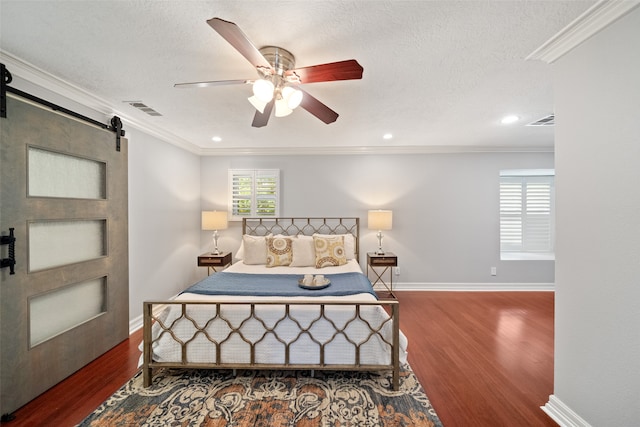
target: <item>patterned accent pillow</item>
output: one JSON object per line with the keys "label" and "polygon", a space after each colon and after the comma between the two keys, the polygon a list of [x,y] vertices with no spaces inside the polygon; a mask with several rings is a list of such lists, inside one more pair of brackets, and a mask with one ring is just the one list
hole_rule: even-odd
{"label": "patterned accent pillow", "polygon": [[316,258],[316,268],[321,268],[329,266],[339,266],[347,263],[344,244],[344,238],[341,236],[327,237],[323,237],[313,236]]}
{"label": "patterned accent pillow", "polygon": [[355,236],[349,233],[343,234],[332,234],[334,235],[314,233],[313,236],[320,237],[325,237],[343,236],[344,240],[345,252],[347,260],[355,259]]}
{"label": "patterned accent pillow", "polygon": [[275,237],[266,237],[267,253],[267,260],[266,267],[285,266],[291,265],[293,251],[292,246],[292,237],[275,236]]}

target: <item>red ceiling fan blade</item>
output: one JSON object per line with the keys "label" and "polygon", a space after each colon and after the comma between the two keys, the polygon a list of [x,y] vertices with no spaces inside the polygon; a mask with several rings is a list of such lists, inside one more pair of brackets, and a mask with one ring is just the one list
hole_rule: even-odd
{"label": "red ceiling fan blade", "polygon": [[300,107],[306,110],[313,115],[325,123],[328,124],[335,122],[338,118],[339,114],[306,92],[299,88],[297,88],[303,92],[303,98]]}
{"label": "red ceiling fan blade", "polygon": [[253,127],[262,127],[266,126],[269,120],[272,110],[274,106],[275,100],[272,100],[266,105],[263,114],[258,110],[256,110],[252,124]]}
{"label": "red ceiling fan blade", "polygon": [[322,64],[290,70],[285,73],[285,76],[293,80],[299,80],[301,84],[321,82],[343,80],[361,79],[363,74],[363,67],[354,59],[330,63]]}
{"label": "red ceiling fan blade", "polygon": [[219,18],[212,18],[206,22],[238,51],[255,67],[265,67],[271,70],[271,65],[264,57],[255,46],[235,23],[223,20]]}
{"label": "red ceiling fan blade", "polygon": [[246,79],[242,80],[239,80],[232,80],[210,81],[182,83],[174,84],[174,87],[179,88],[205,87],[226,85],[241,84],[251,84],[255,81]]}

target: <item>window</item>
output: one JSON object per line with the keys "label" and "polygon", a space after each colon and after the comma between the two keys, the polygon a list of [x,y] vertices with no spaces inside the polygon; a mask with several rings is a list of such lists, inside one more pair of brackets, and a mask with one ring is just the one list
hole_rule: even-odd
{"label": "window", "polygon": [[229,212],[231,220],[239,220],[245,217],[277,217],[279,214],[279,197],[280,193],[279,184],[279,169],[229,169]]}
{"label": "window", "polygon": [[555,222],[554,217],[554,170],[513,170],[500,172],[500,245],[501,259],[554,259]]}

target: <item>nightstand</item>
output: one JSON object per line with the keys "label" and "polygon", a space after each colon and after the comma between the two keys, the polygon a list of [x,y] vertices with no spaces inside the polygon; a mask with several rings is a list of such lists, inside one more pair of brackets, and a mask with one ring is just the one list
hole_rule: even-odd
{"label": "nightstand", "polygon": [[[393,274],[392,267],[397,267],[397,257],[394,253],[388,252],[382,254],[378,254],[374,252],[367,252],[367,276],[369,276],[369,269],[376,275],[375,281],[371,283],[374,287],[379,283],[383,285],[391,296],[391,297],[395,298],[393,291]],[[388,272],[389,278],[387,283],[384,279],[384,275]]]}
{"label": "nightstand", "polygon": [[206,266],[208,269],[208,274],[210,274],[210,268],[215,272],[219,271],[215,268],[222,269],[232,263],[232,256],[231,252],[224,252],[218,255],[211,253],[205,253],[199,256],[198,257],[198,266]]}

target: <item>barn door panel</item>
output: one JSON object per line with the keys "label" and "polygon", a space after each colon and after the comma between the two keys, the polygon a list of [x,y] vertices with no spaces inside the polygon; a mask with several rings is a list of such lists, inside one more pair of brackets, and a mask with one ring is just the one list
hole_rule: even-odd
{"label": "barn door panel", "polygon": [[[0,414],[10,413],[82,367],[128,337],[128,293],[127,142],[122,138],[120,152],[116,150],[114,133],[12,96],[7,96],[7,118],[1,118],[1,180],[0,233],[8,237],[11,228],[14,238],[15,275],[7,267],[0,270],[0,333],[1,377]],[[9,258],[7,245],[2,245],[2,258]]]}

